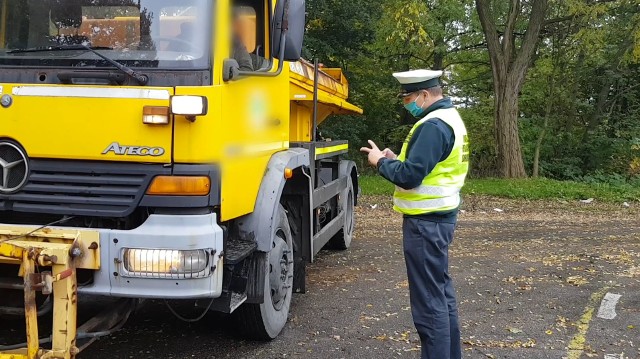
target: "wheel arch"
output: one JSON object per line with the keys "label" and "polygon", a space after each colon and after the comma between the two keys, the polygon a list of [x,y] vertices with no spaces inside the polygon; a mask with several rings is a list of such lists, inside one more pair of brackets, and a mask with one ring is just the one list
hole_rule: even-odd
{"label": "wheel arch", "polygon": [[339,175],[340,177],[348,175],[351,179],[353,185],[354,191],[354,205],[357,205],[358,198],[360,193],[359,181],[358,179],[359,175],[357,169],[357,167],[354,161],[346,160],[340,161],[339,170]]}
{"label": "wheel arch", "polygon": [[270,235],[272,231],[273,219],[276,215],[287,180],[284,175],[286,169],[296,170],[304,166],[309,166],[309,150],[301,148],[292,148],[285,151],[279,152],[273,155],[270,160],[265,171],[255,203],[253,212],[239,218],[237,222],[240,238],[244,240],[255,241],[257,244],[257,250],[263,252],[269,252],[271,241]]}

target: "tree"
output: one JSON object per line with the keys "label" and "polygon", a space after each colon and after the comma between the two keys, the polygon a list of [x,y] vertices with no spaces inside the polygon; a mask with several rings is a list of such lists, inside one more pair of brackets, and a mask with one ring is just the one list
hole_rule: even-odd
{"label": "tree", "polygon": [[[469,130],[471,146],[471,175],[475,177],[496,176],[524,176],[524,172],[552,178],[594,182],[640,181],[640,154],[640,6],[639,0],[383,0],[375,2],[364,0],[309,0],[305,58],[318,57],[327,67],[338,66],[344,68],[350,83],[350,100],[364,108],[365,116],[333,118],[323,123],[322,132],[325,137],[348,139],[356,149],[371,139],[398,150],[414,120],[406,114],[397,98],[398,84],[391,76],[391,72],[415,68],[444,68],[445,92],[454,99]],[[352,159],[361,161],[362,155],[355,150],[350,153]]]}
{"label": "tree", "polygon": [[506,13],[504,29],[499,31],[496,24],[496,17],[494,13],[499,9],[488,0],[476,0],[476,7],[485,37],[489,54],[494,84],[495,126],[495,136],[498,171],[501,176],[509,178],[517,178],[526,177],[519,135],[518,121],[519,113],[519,94],[537,47],[549,0],[533,0],[526,15],[529,20],[524,34],[517,34],[516,29],[525,8],[520,0],[509,0],[509,9]]}

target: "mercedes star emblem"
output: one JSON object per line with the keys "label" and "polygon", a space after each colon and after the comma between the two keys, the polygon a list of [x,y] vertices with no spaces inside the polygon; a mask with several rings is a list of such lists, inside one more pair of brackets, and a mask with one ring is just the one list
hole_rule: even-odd
{"label": "mercedes star emblem", "polygon": [[6,194],[15,192],[21,189],[27,181],[28,173],[29,174],[27,157],[25,153],[16,145],[10,142],[0,142],[0,194]]}
{"label": "mercedes star emblem", "polygon": [[6,108],[10,107],[13,101],[12,97],[9,95],[6,94],[0,97],[0,105],[5,108]]}

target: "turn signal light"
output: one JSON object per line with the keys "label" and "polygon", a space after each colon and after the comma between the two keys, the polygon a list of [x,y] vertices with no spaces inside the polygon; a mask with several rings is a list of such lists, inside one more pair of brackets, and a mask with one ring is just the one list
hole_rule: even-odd
{"label": "turn signal light", "polygon": [[143,111],[143,124],[169,124],[169,119],[170,111],[169,107],[163,106],[144,106]]}
{"label": "turn signal light", "polygon": [[201,176],[157,176],[153,180],[146,193],[150,195],[179,196],[201,196],[209,194],[211,185],[209,177]]}
{"label": "turn signal light", "polygon": [[293,170],[290,168],[285,168],[284,173],[284,175],[285,179],[289,179],[293,177]]}

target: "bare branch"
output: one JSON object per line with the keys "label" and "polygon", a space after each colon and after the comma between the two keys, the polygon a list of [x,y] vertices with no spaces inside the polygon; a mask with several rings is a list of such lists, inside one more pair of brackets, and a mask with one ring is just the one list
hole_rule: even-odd
{"label": "bare branch", "polygon": [[459,33],[452,35],[452,36],[445,39],[445,42],[448,42],[452,40],[457,37],[474,34],[480,34],[482,33],[475,30],[471,30],[469,31],[459,32]]}
{"label": "bare branch", "polygon": [[486,48],[488,43],[484,42],[483,43],[475,44],[462,47],[457,47],[446,51],[449,53],[465,51],[477,49],[482,48]]}
{"label": "bare branch", "polygon": [[567,21],[572,20],[577,16],[573,15],[569,15],[571,16],[567,16],[558,18],[550,19],[546,20],[543,24],[544,27],[554,24],[563,22]]}
{"label": "bare branch", "polygon": [[468,61],[455,61],[448,63],[444,66],[444,69],[446,69],[450,67],[451,66],[462,64],[469,64],[483,66],[490,66],[490,64],[486,62],[482,61],[475,61],[472,60]]}

